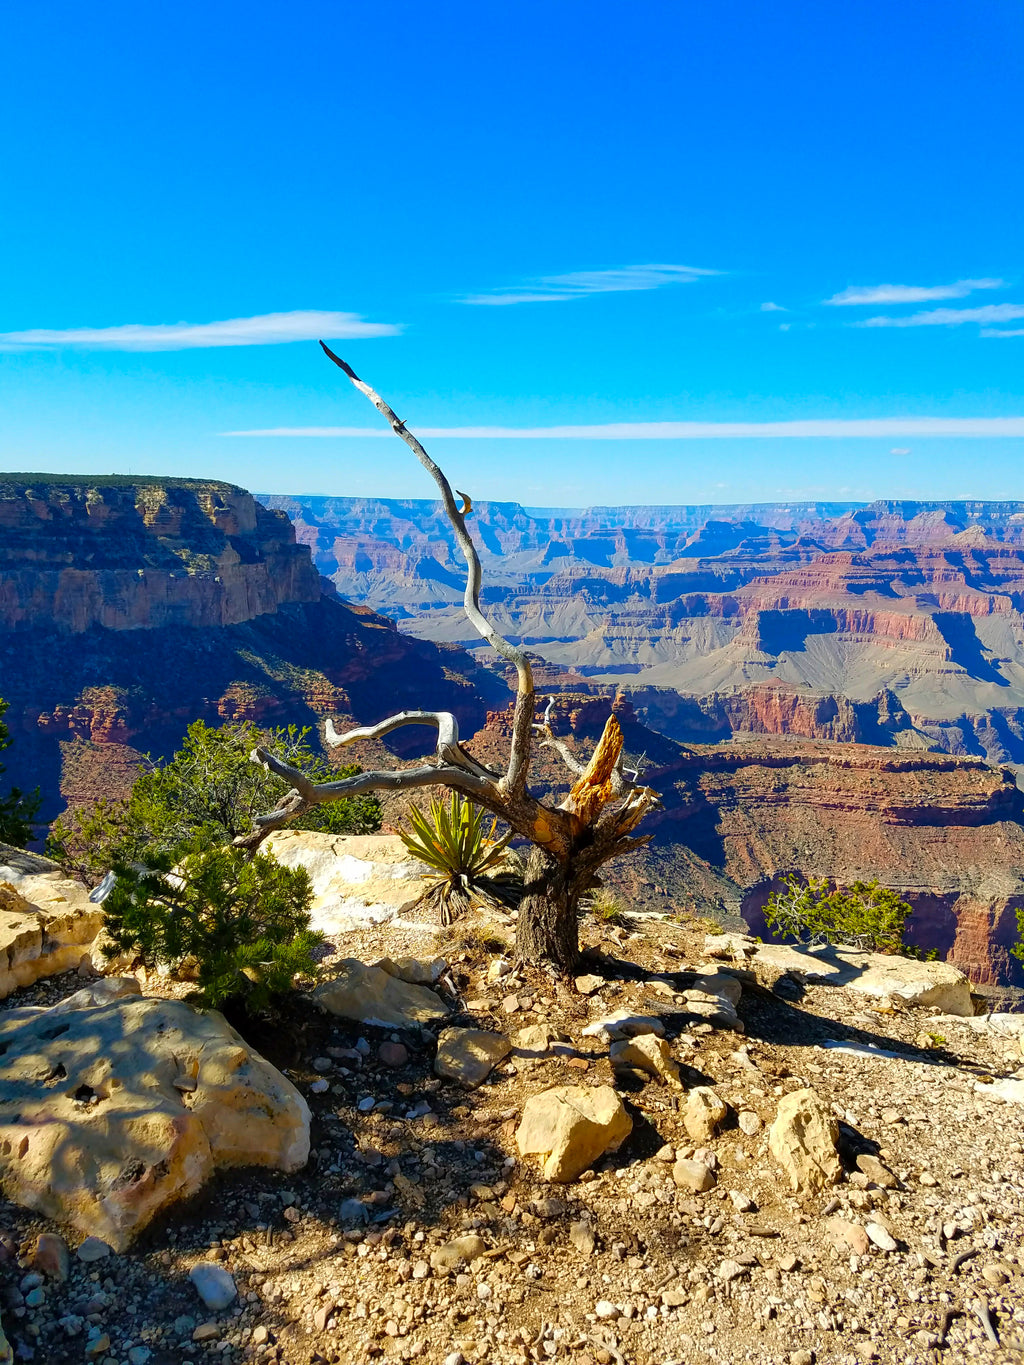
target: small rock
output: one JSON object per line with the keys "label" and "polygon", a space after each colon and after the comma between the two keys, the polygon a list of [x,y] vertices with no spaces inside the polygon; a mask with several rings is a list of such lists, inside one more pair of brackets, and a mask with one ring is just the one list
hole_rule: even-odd
{"label": "small rock", "polygon": [[711,1190],[716,1184],[716,1177],[705,1163],[691,1159],[679,1159],[672,1168],[673,1182],[681,1189],[701,1193]]}
{"label": "small rock", "polygon": [[566,1212],[567,1207],[564,1201],[554,1198],[544,1197],[533,1201],[531,1208],[537,1217],[546,1220],[563,1217]]}
{"label": "small rock", "polygon": [[832,1217],[827,1224],[828,1230],[833,1237],[842,1241],[851,1252],[856,1255],[866,1255],[870,1248],[870,1240],[867,1233],[863,1227],[840,1217]]}
{"label": "small rock", "polygon": [[499,957],[492,960],[489,965],[486,975],[486,980],[488,984],[494,984],[503,977],[510,974],[512,969],[512,962],[507,958],[503,957]]}
{"label": "small rock", "polygon": [[889,1189],[898,1187],[898,1181],[894,1174],[875,1156],[867,1154],[860,1154],[855,1161],[859,1170],[866,1175],[870,1181],[882,1188]]}
{"label": "small rock", "polygon": [[660,1037],[665,1037],[666,1029],[662,1020],[656,1016],[642,1015],[625,1008],[621,1008],[604,1018],[588,1025],[582,1030],[583,1036],[605,1038],[608,1042],[650,1033]]}
{"label": "small rock", "polygon": [[987,1283],[995,1287],[999,1287],[1009,1282],[1010,1276],[1006,1269],[999,1265],[994,1264],[990,1264],[983,1267],[982,1274]]}
{"label": "small rock", "polygon": [[811,1349],[804,1348],[793,1352],[789,1356],[789,1365],[814,1365],[816,1357],[815,1352]]}
{"label": "small rock", "polygon": [[318,1057],[313,1060],[313,1069],[319,1072],[324,1073],[330,1072],[333,1066],[332,1060],[328,1057]]}
{"label": "small rock", "polygon": [[359,1112],[366,1113],[371,1112],[375,1106],[377,1100],[372,1096],[366,1096],[359,1099],[357,1103],[357,1108]]}
{"label": "small rock", "polygon": [[350,1198],[341,1202],[339,1213],[342,1223],[348,1226],[363,1224],[368,1221],[369,1213],[366,1205],[360,1199]]}
{"label": "small rock", "polygon": [[449,1028],[440,1033],[434,1071],[437,1076],[457,1082],[467,1089],[475,1088],[485,1080],[495,1065],[508,1055],[512,1045],[504,1035],[479,1029]]}
{"label": "small rock", "polygon": [[595,1315],[600,1320],[610,1320],[620,1317],[620,1310],[615,1304],[605,1299],[597,1301],[594,1308]]}
{"label": "small rock", "polygon": [[667,1041],[652,1034],[642,1034],[633,1038],[611,1043],[610,1058],[613,1068],[634,1067],[678,1088],[682,1087],[679,1065],[673,1058]]}
{"label": "small rock", "polygon": [[327,1092],[329,1088],[329,1082],[323,1078],[319,1078],[310,1084],[310,1091],[314,1094],[322,1094]]}
{"label": "small rock", "polygon": [[152,1353],[148,1347],[141,1345],[136,1345],[129,1350],[128,1355],[129,1365],[146,1365],[151,1358]]}
{"label": "small rock", "polygon": [[192,1334],[192,1340],[198,1342],[209,1340],[219,1337],[220,1333],[220,1325],[214,1321],[197,1325]]}
{"label": "small rock", "polygon": [[110,1256],[112,1250],[108,1243],[95,1236],[87,1236],[77,1249],[77,1255],[79,1260],[85,1263],[92,1263]]}
{"label": "small rock", "polygon": [[86,1356],[92,1360],[110,1349],[110,1339],[108,1333],[104,1333],[86,1343]]}
{"label": "small rock", "polygon": [[237,1295],[237,1290],[234,1279],[228,1271],[218,1264],[210,1262],[201,1262],[192,1268],[189,1277],[204,1305],[212,1311],[221,1311],[234,1301]]}
{"label": "small rock", "polygon": [[696,1142],[708,1142],[714,1135],[727,1114],[728,1108],[714,1090],[706,1086],[697,1086],[688,1096],[684,1112],[684,1125],[689,1136]]}
{"label": "small rock", "polygon": [[384,1065],[392,1069],[398,1069],[406,1065],[409,1055],[408,1050],[403,1043],[388,1041],[381,1044],[377,1053],[379,1061]]}
{"label": "small rock", "polygon": [[553,1088],[531,1097],[526,1103],[516,1136],[520,1156],[533,1155],[541,1157],[545,1178],[556,1181],[572,1181],[606,1152],[617,1150],[632,1130],[632,1122],[619,1097],[610,1086],[587,1087],[568,1086]]}
{"label": "small rock", "polygon": [[757,1113],[752,1110],[742,1110],[738,1116],[738,1124],[742,1132],[748,1136],[754,1136],[762,1129],[762,1122]]}
{"label": "small rock", "polygon": [[747,1268],[731,1258],[721,1261],[715,1272],[716,1277],[722,1281],[727,1283],[747,1273]]}
{"label": "small rock", "polygon": [[480,1257],[486,1249],[486,1244],[481,1236],[475,1235],[468,1235],[452,1239],[431,1253],[430,1258],[431,1267],[436,1270],[452,1269],[463,1261],[468,1264]]}
{"label": "small rock", "polygon": [[53,1279],[63,1281],[67,1279],[69,1270],[69,1251],[62,1237],[51,1233],[42,1233],[37,1238],[29,1254],[29,1263],[36,1269]]}
{"label": "small rock", "polygon": [[872,1243],[881,1250],[888,1252],[897,1251],[897,1242],[888,1231],[877,1222],[871,1222],[865,1225],[865,1233]]}
{"label": "small rock", "polygon": [[729,1192],[729,1197],[735,1210],[740,1214],[756,1211],[756,1203],[748,1194],[734,1190]]}
{"label": "small rock", "polygon": [[466,1365],[465,1359],[460,1351],[453,1351],[444,1357],[443,1365]]}
{"label": "small rock", "polygon": [[31,1309],[39,1308],[45,1303],[46,1297],[43,1287],[36,1287],[29,1290],[25,1297],[24,1301],[26,1306]]}
{"label": "small rock", "polygon": [[799,1269],[801,1263],[799,1257],[792,1253],[783,1253],[777,1259],[776,1263],[779,1269],[785,1273],[792,1273]]}
{"label": "small rock", "polygon": [[570,1242],[582,1256],[588,1257],[592,1255],[595,1249],[596,1241],[594,1230],[591,1224],[584,1220],[571,1222],[569,1232]]}
{"label": "small rock", "polygon": [[829,1106],[810,1087],[792,1092],[780,1100],[776,1119],[769,1132],[769,1147],[772,1155],[789,1180],[794,1192],[816,1191],[838,1182],[842,1175],[842,1167],[838,1153],[838,1124]]}
{"label": "small rock", "polygon": [[581,994],[587,996],[591,995],[602,987],[605,983],[603,978],[594,974],[585,974],[575,978],[574,984],[577,991]]}

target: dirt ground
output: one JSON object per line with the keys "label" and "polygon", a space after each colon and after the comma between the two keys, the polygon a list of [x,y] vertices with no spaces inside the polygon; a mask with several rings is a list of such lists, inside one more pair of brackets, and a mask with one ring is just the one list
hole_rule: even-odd
{"label": "dirt ground", "polygon": [[[245,1035],[301,1088],[314,1113],[311,1160],[298,1175],[246,1170],[224,1175],[197,1200],[169,1211],[125,1253],[86,1265],[72,1255],[68,1282],[44,1284],[41,1304],[11,1254],[0,1265],[0,1304],[17,1359],[44,1365],[180,1365],[212,1359],[338,1365],[376,1360],[511,1365],[550,1361],[584,1365],[755,1362],[1024,1362],[1024,1109],[977,1088],[1021,1068],[1020,1038],[994,1039],[959,1022],[933,1025],[927,1012],[873,1009],[851,991],[782,980],[775,989],[746,987],[739,1008],[745,1033],[713,1027],[687,1013],[682,975],[702,961],[706,923],[683,917],[628,916],[621,928],[585,920],[586,970],[604,981],[589,998],[541,973],[486,982],[487,967],[512,939],[508,917],[476,914],[441,938],[426,923],[361,931],[334,946],[341,956],[446,956],[457,1012],[449,1022],[511,1033],[531,1023],[548,1023],[569,1035],[570,1050],[534,1064],[501,1063],[479,1089],[468,1091],[433,1076],[434,1036],[391,1034],[319,1014],[301,993],[283,1015]],[[516,1149],[514,1134],[526,1098],[554,1084],[615,1084],[634,1122],[626,1143],[575,1184],[550,1185]],[[640,1074],[612,1074],[607,1043],[581,1033],[586,1023],[624,1005],[662,1018],[686,1086],[712,1085],[730,1107],[724,1126],[702,1154],[716,1166],[717,1186],[702,1195],[679,1189],[671,1177],[675,1155],[694,1151],[680,1112],[686,1094]],[[807,1198],[791,1194],[768,1150],[767,1134],[782,1094],[812,1086],[839,1117],[843,1182]],[[187,1276],[195,1262],[213,1259],[232,1272],[240,1297],[220,1315],[205,1310]],[[44,1230],[63,1232],[73,1249],[81,1237],[0,1202],[0,1224],[14,1249]],[[51,1002],[82,985],[72,973],[10,996],[4,1006]],[[836,1220],[879,1228],[896,1249],[854,1252],[837,1229]],[[884,1189],[856,1167],[860,1155],[876,1155],[893,1178]],[[152,978],[147,993],[182,993]]]}

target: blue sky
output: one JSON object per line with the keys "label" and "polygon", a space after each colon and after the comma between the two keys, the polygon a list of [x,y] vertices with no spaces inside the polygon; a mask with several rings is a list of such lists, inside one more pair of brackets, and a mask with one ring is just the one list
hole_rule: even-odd
{"label": "blue sky", "polygon": [[1022,168],[1024,9],[1008,0],[900,5],[603,2],[284,4],[22,4],[8,6],[0,55],[0,469],[208,474],[270,491],[430,497],[434,488],[395,437],[224,433],[379,429],[379,419],[314,344],[324,334],[416,430],[432,431],[430,450],[475,498],[516,498],[530,505],[883,497],[1024,497],[1024,179]]}

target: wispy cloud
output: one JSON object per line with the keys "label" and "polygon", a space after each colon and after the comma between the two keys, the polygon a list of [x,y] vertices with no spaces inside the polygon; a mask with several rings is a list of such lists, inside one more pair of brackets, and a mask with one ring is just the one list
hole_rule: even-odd
{"label": "wispy cloud", "polygon": [[908,456],[912,453],[910,448],[906,447],[895,447],[890,450],[890,455],[901,456]]}
{"label": "wispy cloud", "polygon": [[366,322],[358,314],[310,310],[264,315],[198,324],[128,324],[104,328],[38,329],[0,333],[0,351],[53,350],[63,348],[148,352],[202,348],[268,345],[316,339],[351,339],[395,335],[400,330],[396,325]]}
{"label": "wispy cloud", "polygon": [[[416,435],[425,438],[486,439],[674,440],[696,439],[976,437],[1024,437],[1024,416],[1004,417],[952,418],[919,417],[864,419],[828,419],[749,423],[737,422],[667,422],[619,423],[522,428],[490,426],[474,426],[441,428],[415,427]],[[390,437],[392,433],[387,427],[281,427],[268,429],[229,431],[220,434],[233,437]]]}
{"label": "wispy cloud", "polygon": [[720,271],[672,264],[632,265],[601,271],[584,271],[538,278],[523,285],[502,287],[489,291],[464,297],[461,302],[473,305],[505,305],[539,302],[566,301],[599,293],[645,291],[672,285],[691,283],[703,277],[719,275]]}
{"label": "wispy cloud", "polygon": [[767,301],[760,304],[760,311],[764,312],[768,312],[789,311],[775,302]]}
{"label": "wispy cloud", "polygon": [[970,323],[990,324],[1024,318],[1024,305],[1007,303],[960,309],[943,308],[918,312],[902,316],[881,315],[862,320],[853,325],[860,327],[908,327],[931,326],[955,326]]}
{"label": "wispy cloud", "polygon": [[1024,329],[994,328],[982,328],[979,334],[983,337],[993,338],[1016,337],[1024,336]]}
{"label": "wispy cloud", "polygon": [[963,279],[945,285],[923,286],[884,284],[873,286],[852,286],[823,301],[827,305],[844,306],[880,305],[924,302],[965,297],[976,290],[995,289],[1006,287],[1006,282],[996,278]]}

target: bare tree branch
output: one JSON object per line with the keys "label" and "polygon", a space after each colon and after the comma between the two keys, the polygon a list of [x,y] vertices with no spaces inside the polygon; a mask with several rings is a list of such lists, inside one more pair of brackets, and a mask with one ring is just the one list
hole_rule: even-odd
{"label": "bare tree branch", "polygon": [[440,785],[458,789],[489,809],[496,807],[494,782],[458,767],[434,764],[403,770],[365,771],[337,781],[315,784],[303,772],[258,746],[250,758],[291,783],[292,787],[273,812],[254,817],[254,831],[233,841],[239,847],[254,849],[273,831],[321,803],[370,791],[411,789]]}
{"label": "bare tree branch", "polygon": [[567,744],[555,736],[550,726],[550,717],[554,702],[553,696],[548,702],[542,722],[533,724],[532,729],[534,733],[546,736],[539,747],[550,747],[556,750],[575,777],[581,777],[585,770],[585,765],[581,764]]}
{"label": "bare tree branch", "polygon": [[499,655],[517,667],[518,686],[509,763],[503,782],[505,788],[515,794],[521,793],[526,784],[530,753],[531,730],[534,714],[534,686],[531,667],[525,650],[506,641],[481,612],[479,601],[482,573],[477,551],[464,519],[472,510],[472,500],[462,492],[463,508],[459,508],[447,477],[385,401],[321,340],[320,344],[325,353],[348,377],[356,388],[368,398],[434,479],[440,491],[443,505],[466,561],[468,570],[464,601],[465,614],[476,631]]}
{"label": "bare tree branch", "polygon": [[497,781],[497,775],[465,753],[460,744],[457,720],[452,713],[417,710],[399,713],[372,726],[358,728],[339,735],[330,719],[326,720],[325,735],[327,743],[334,747],[345,746],[359,740],[380,738],[396,729],[409,725],[435,725],[438,730],[436,753],[441,760],[463,768],[491,781]]}

